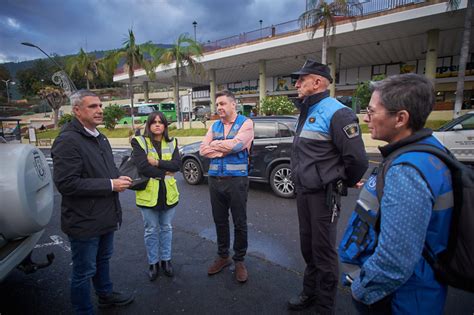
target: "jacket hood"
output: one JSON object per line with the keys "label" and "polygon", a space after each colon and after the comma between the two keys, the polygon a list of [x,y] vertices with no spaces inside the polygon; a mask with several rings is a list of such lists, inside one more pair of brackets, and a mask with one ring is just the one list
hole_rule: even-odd
{"label": "jacket hood", "polygon": [[89,137],[93,137],[92,135],[87,132],[84,128],[84,127],[78,119],[74,118],[73,118],[71,122],[65,124],[61,129],[60,134],[64,132],[70,132],[70,131],[79,133],[85,136]]}

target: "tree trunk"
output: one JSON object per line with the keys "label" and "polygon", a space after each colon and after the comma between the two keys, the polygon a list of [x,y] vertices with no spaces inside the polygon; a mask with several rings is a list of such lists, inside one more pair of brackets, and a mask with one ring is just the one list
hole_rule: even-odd
{"label": "tree trunk", "polygon": [[131,76],[129,76],[129,90],[131,106],[131,127],[133,131],[135,130],[134,121],[134,102],[133,85],[132,87],[133,81],[133,75]]}
{"label": "tree trunk", "polygon": [[86,84],[87,90],[90,90],[90,83],[88,78],[86,76]]}
{"label": "tree trunk", "polygon": [[467,59],[469,54],[470,38],[471,25],[472,13],[472,0],[468,0],[464,21],[464,25],[463,36],[460,55],[456,92],[456,96],[453,115],[453,118],[456,118],[460,116],[463,102],[464,98],[464,89],[465,75]]}
{"label": "tree trunk", "polygon": [[53,114],[54,112],[53,119],[54,125],[54,129],[57,129],[58,128],[59,112],[59,108],[55,108],[54,110],[53,108]]}
{"label": "tree trunk", "polygon": [[322,54],[321,63],[325,65],[327,64],[327,41],[328,37],[327,32],[327,27],[328,26],[324,25],[323,36],[322,50]]}
{"label": "tree trunk", "polygon": [[[180,113],[181,113],[180,109],[179,90],[179,79],[177,75],[175,79],[174,94],[174,98],[176,109],[177,124],[177,128],[179,129],[181,128],[181,124]],[[177,73],[179,73],[179,69],[177,69]]]}

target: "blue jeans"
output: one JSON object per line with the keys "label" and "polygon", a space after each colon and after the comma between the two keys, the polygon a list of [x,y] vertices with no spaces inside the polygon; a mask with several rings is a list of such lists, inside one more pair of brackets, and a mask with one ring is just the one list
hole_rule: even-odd
{"label": "blue jeans", "polygon": [[71,301],[76,314],[93,314],[93,306],[91,302],[90,291],[90,280],[92,280],[96,294],[100,296],[110,294],[113,288],[109,273],[109,261],[113,252],[113,242],[114,232],[110,232],[100,236],[87,239],[76,239],[69,237],[71,248],[73,268],[71,283]]}
{"label": "blue jeans", "polygon": [[159,260],[164,261],[171,260],[172,238],[172,227],[171,222],[175,214],[175,207],[167,210],[155,210],[148,208],[140,208],[144,222],[144,234],[145,246],[147,251],[148,263],[150,264],[156,264]]}

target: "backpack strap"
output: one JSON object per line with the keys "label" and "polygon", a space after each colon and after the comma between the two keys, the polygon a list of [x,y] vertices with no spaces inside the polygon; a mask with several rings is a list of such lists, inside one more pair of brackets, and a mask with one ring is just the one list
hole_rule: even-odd
{"label": "backpack strap", "polygon": [[[445,147],[445,151],[433,145],[417,143],[402,147],[392,152],[384,161],[378,170],[376,184],[376,192],[380,207],[379,214],[382,210],[381,203],[385,181],[385,176],[393,161],[403,153],[412,152],[423,152],[431,154],[437,157],[445,163],[450,170],[455,169],[460,162],[456,160],[451,152]],[[429,264],[435,269],[439,266],[437,257],[428,244],[425,241],[422,255]],[[380,222],[381,214],[377,218],[375,229],[378,234],[380,231]]]}

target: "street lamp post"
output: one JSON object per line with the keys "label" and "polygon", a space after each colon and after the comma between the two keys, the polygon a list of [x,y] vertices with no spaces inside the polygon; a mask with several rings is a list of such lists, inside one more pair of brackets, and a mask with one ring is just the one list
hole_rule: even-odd
{"label": "street lamp post", "polygon": [[9,84],[13,84],[14,86],[15,82],[11,81],[11,79],[7,79],[9,80],[1,80],[5,83],[6,87],[7,101],[7,103],[10,103],[10,97],[9,88]]}
{"label": "street lamp post", "polygon": [[195,21],[191,24],[193,24],[194,30],[194,41],[198,40],[196,38],[196,32],[197,22]]}
{"label": "street lamp post", "polygon": [[[50,56],[38,46],[28,42],[22,42],[21,44],[26,46],[35,48],[39,50],[51,60],[61,71],[67,79],[69,85],[70,86],[65,88],[69,88],[72,92],[77,91],[77,89],[75,85],[72,80],[68,77],[66,72],[60,64],[58,63]],[[55,78],[55,77],[53,74],[53,83]],[[65,86],[61,84],[64,89],[65,87]],[[56,83],[58,84],[59,83],[55,82]]]}
{"label": "street lamp post", "polygon": [[263,20],[261,19],[259,20],[260,26],[260,38],[262,38],[262,26]]}

